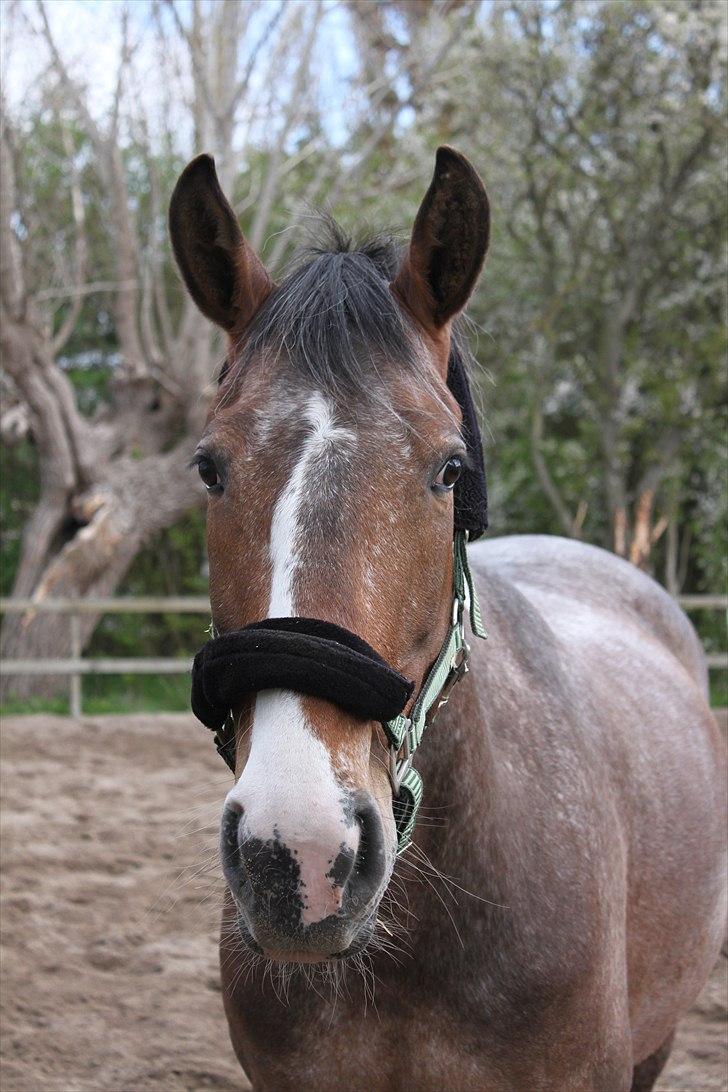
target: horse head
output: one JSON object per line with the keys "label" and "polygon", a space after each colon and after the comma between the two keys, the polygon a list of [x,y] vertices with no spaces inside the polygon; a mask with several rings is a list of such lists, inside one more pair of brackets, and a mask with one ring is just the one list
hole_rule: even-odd
{"label": "horse head", "polygon": [[[335,231],[330,245],[309,251],[277,285],[246,240],[219,185],[211,157],[199,156],[182,173],[171,201],[170,224],[175,255],[187,288],[202,312],[228,334],[227,360],[194,460],[208,493],[207,532],[214,631],[227,636],[264,619],[310,619],[346,630],[408,683],[412,703],[439,654],[451,621],[453,568],[453,489],[468,460],[460,407],[447,382],[452,349],[452,321],[468,300],[480,272],[488,242],[488,203],[482,184],[470,164],[452,149],[439,148],[433,179],[403,253],[387,238],[353,248]],[[396,859],[397,835],[389,769],[389,747],[380,721],[350,700],[348,679],[333,663],[334,692],[268,684],[232,703],[234,785],[224,803],[221,841],[224,872],[237,909],[237,926],[247,945],[276,961],[312,962],[350,955],[367,944]]]}

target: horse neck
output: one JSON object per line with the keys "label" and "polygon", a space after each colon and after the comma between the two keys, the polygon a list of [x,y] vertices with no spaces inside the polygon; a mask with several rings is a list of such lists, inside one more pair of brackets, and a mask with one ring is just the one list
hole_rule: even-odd
{"label": "horse neck", "polygon": [[[503,867],[501,797],[498,791],[496,763],[487,730],[483,723],[484,712],[478,694],[475,673],[471,671],[458,685],[451,700],[427,733],[416,762],[424,781],[424,794],[420,822],[413,848],[405,853],[402,875],[419,866],[427,872],[440,872],[478,897],[473,902],[484,899],[500,902],[506,897],[506,873]],[[425,884],[428,899],[437,901],[437,895]]]}

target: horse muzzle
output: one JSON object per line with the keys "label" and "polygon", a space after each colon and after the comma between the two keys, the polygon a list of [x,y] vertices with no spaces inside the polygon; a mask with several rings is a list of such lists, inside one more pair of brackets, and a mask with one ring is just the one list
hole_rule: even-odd
{"label": "horse muzzle", "polygon": [[221,855],[224,874],[236,905],[240,935],[250,948],[273,959],[295,962],[340,958],[361,950],[371,936],[376,909],[391,872],[391,853],[387,852],[382,820],[375,803],[366,793],[350,793],[346,802],[348,829],[346,840],[341,839],[341,827],[328,827],[324,816],[304,833],[288,835],[277,830],[267,840],[253,835],[248,826],[244,808],[233,801],[226,804],[221,825]]}

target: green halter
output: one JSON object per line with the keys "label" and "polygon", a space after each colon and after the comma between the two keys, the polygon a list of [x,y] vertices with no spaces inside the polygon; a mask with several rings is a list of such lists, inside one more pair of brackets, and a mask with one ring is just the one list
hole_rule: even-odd
{"label": "green halter", "polygon": [[453,599],[451,621],[441,649],[412,707],[409,717],[400,715],[382,724],[389,743],[389,774],[394,796],[399,855],[410,844],[423,792],[423,780],[412,765],[412,758],[425,732],[447,701],[454,686],[468,672],[469,646],[465,639],[465,611],[469,613],[471,630],[476,637],[487,638],[467,557],[467,531],[456,531],[454,538],[453,581]]}

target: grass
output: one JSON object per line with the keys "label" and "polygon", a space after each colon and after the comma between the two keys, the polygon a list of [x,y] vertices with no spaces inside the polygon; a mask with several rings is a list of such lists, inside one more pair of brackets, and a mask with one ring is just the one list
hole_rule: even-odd
{"label": "grass", "polygon": [[[82,712],[89,715],[166,712],[189,712],[190,681],[188,676],[115,675],[111,676],[89,676],[84,678],[82,686]],[[44,697],[16,699],[9,697],[0,707],[0,715],[20,715],[34,713],[49,713],[68,715],[70,702],[67,694],[49,698]]]}
{"label": "grass", "polygon": [[728,671],[723,669],[713,669],[710,673],[710,703],[712,708],[723,708],[728,707]]}

